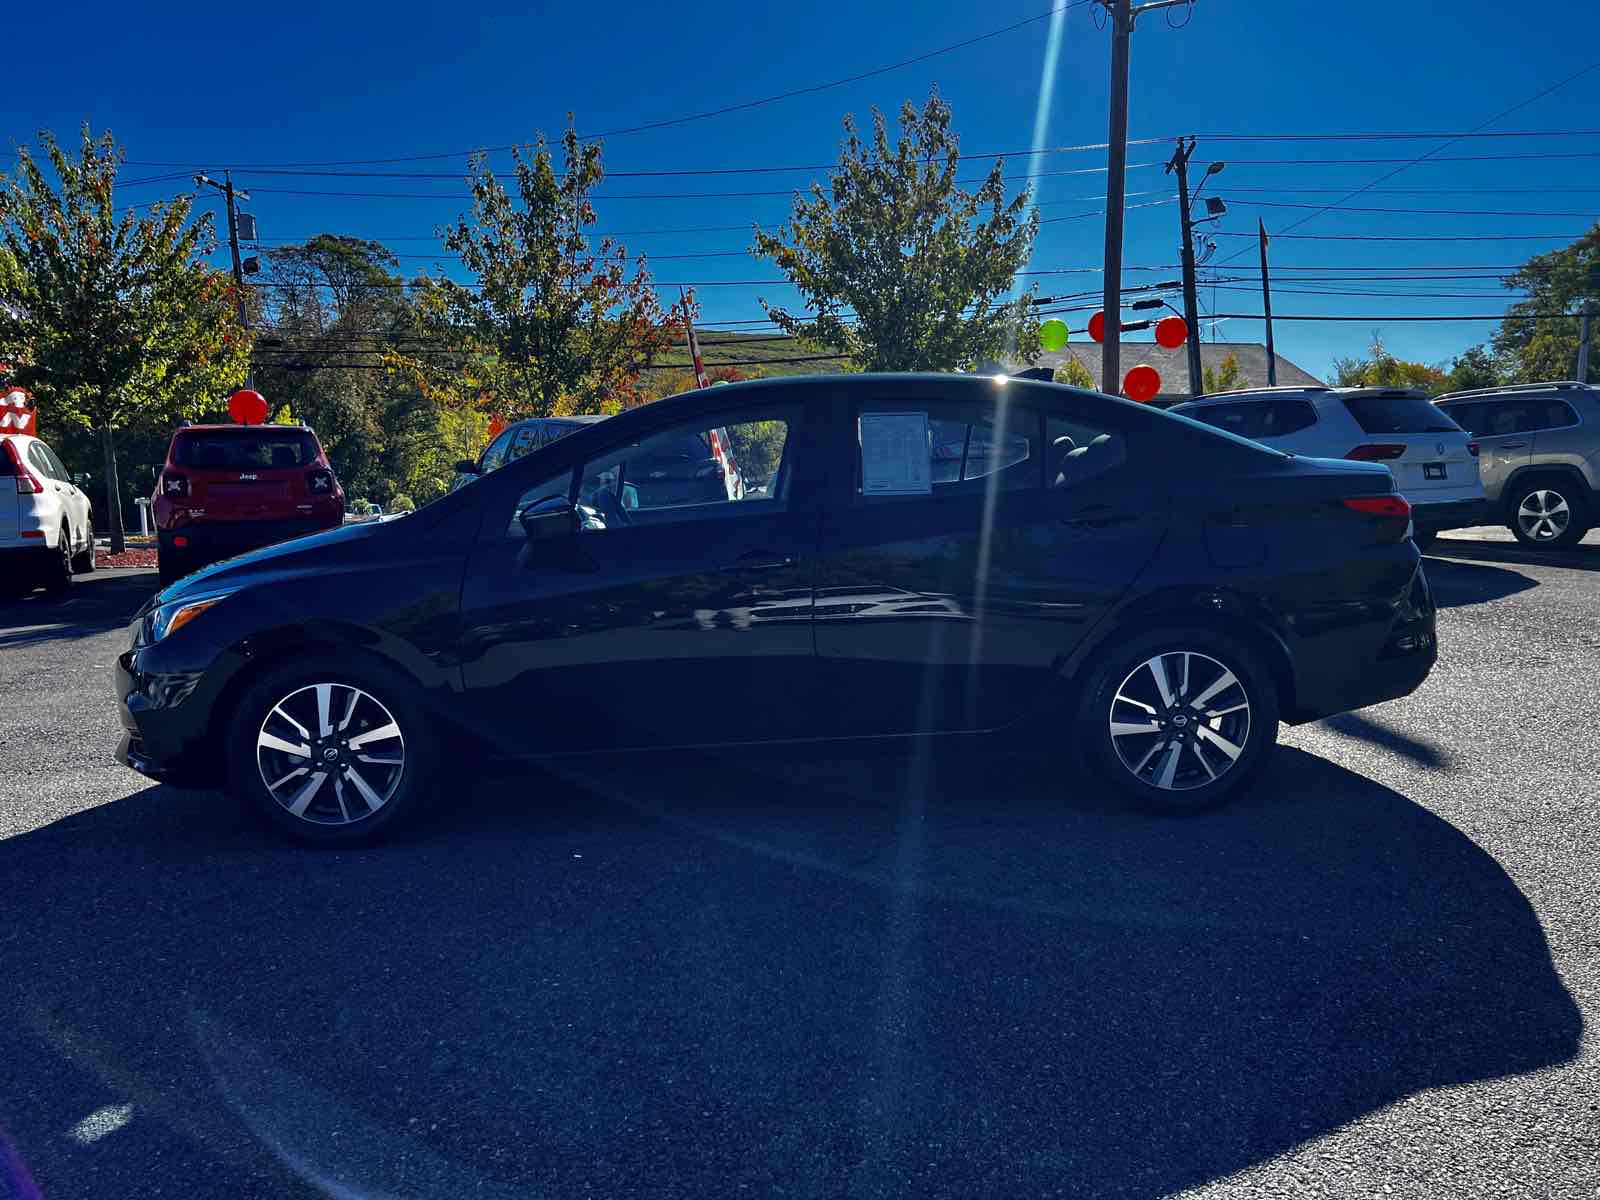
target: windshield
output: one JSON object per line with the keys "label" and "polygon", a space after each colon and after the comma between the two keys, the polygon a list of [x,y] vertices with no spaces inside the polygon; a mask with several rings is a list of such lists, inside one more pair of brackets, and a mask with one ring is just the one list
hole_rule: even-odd
{"label": "windshield", "polygon": [[1354,395],[1342,397],[1342,402],[1366,434],[1411,434],[1463,432],[1458,424],[1424,396]]}
{"label": "windshield", "polygon": [[252,430],[248,431],[205,431],[179,433],[174,445],[173,458],[177,465],[198,470],[285,469],[309,466],[317,458],[317,442],[309,431]]}

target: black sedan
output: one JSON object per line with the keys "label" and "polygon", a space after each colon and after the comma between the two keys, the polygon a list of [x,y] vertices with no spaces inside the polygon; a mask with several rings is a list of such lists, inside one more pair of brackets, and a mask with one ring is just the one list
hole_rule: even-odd
{"label": "black sedan", "polygon": [[[214,565],[160,592],[138,616],[116,671],[124,763],[157,779],[231,789],[285,833],[313,843],[343,843],[377,835],[435,791],[446,796],[488,753],[519,757],[789,741],[1003,732],[1086,762],[1146,808],[1173,813],[1208,809],[1249,782],[1272,747],[1280,721],[1300,722],[1403,695],[1421,684],[1435,660],[1434,607],[1409,530],[1409,507],[1381,465],[1296,458],[1162,411],[1052,384],[970,375],[858,375],[761,381],[666,399],[576,432],[408,515],[317,534]],[[717,429],[728,467],[766,486],[683,499],[635,478],[667,448]]]}

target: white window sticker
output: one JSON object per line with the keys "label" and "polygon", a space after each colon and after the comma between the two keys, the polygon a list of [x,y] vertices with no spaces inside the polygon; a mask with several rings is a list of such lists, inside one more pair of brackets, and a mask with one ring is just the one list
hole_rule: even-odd
{"label": "white window sticker", "polygon": [[890,413],[862,413],[858,419],[862,461],[862,492],[867,496],[910,495],[931,495],[931,483],[928,420],[926,412],[894,412]]}

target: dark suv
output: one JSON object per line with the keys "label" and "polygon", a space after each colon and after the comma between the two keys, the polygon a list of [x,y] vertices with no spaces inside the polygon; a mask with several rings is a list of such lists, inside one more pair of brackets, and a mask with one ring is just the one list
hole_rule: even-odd
{"label": "dark suv", "polygon": [[177,430],[158,478],[151,505],[157,530],[160,580],[164,585],[208,564],[253,549],[341,525],[345,495],[313,430],[300,425],[196,425]]}

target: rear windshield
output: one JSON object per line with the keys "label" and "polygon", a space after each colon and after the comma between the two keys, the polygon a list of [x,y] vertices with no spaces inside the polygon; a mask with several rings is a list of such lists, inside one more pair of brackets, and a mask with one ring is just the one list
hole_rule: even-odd
{"label": "rear windshield", "polygon": [[1461,427],[1428,399],[1418,396],[1397,396],[1368,395],[1343,397],[1343,403],[1366,434],[1410,434],[1462,432]]}
{"label": "rear windshield", "polygon": [[318,447],[314,436],[308,431],[278,430],[187,432],[178,435],[174,449],[174,460],[179,465],[201,470],[211,469],[224,470],[259,468],[286,469],[308,466],[316,459]]}
{"label": "rear windshield", "polygon": [[644,456],[652,460],[667,461],[703,461],[712,457],[708,444],[701,434],[685,434],[660,443],[650,445]]}

